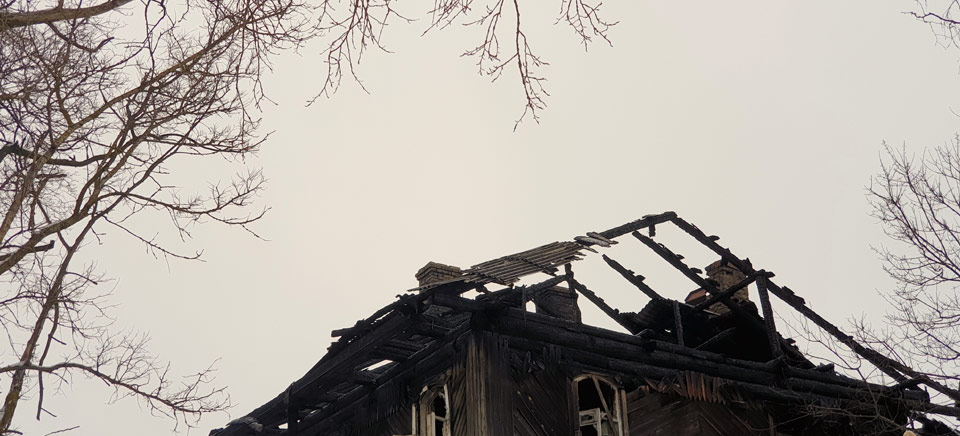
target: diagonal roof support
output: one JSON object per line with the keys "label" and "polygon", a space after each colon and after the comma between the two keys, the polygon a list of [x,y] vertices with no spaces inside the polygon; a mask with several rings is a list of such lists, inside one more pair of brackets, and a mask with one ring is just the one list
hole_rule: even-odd
{"label": "diagonal roof support", "polygon": [[638,220],[616,227],[607,230],[599,233],[602,236],[607,239],[612,239],[641,229],[650,227],[662,223],[670,221],[677,218],[677,213],[670,211],[659,214],[645,216]]}
{"label": "diagonal roof support", "polygon": [[713,294],[706,300],[694,306],[693,310],[697,312],[705,309],[725,298],[728,298],[732,296],[738,291],[748,286],[761,277],[773,277],[775,274],[761,270],[750,274],[740,282],[723,291],[718,294]]}
{"label": "diagonal roof support", "polygon": [[[712,295],[718,295],[723,293],[711,283],[700,276],[684,263],[681,258],[663,245],[658,243],[647,237],[635,231],[631,234],[643,243],[686,276],[692,281]],[[734,303],[728,298],[721,298],[720,302],[726,306],[741,318],[749,322],[759,329],[766,330],[766,326],[762,320],[756,314],[748,312],[738,305]],[[786,350],[791,357],[801,361],[806,361],[806,358],[798,351],[785,345],[782,349]],[[778,337],[778,341],[783,345],[785,341],[782,337]],[[750,269],[750,273],[756,272]],[[733,264],[739,268],[737,263]]]}
{"label": "diagonal roof support", "polygon": [[589,289],[584,285],[572,278],[569,281],[571,287],[589,300],[599,308],[612,319],[623,327],[632,334],[638,334],[642,329],[634,322],[626,317],[617,309],[610,306],[600,297],[596,293]]}
{"label": "diagonal roof support", "polygon": [[[785,287],[781,288],[768,279],[766,285],[768,290],[814,323],[856,353],[899,382],[903,382],[912,378],[920,380],[927,385],[955,401],[960,402],[960,390],[952,389],[909,367],[874,350],[867,348],[833,324],[829,322],[806,305],[804,300]],[[700,229],[677,216],[671,220],[677,226],[745,273],[750,273],[754,271],[750,263],[739,259],[728,249],[719,245],[713,238],[707,236]]]}
{"label": "diagonal roof support", "polygon": [[644,283],[644,277],[637,275],[630,270],[625,268],[621,264],[604,254],[602,258],[608,265],[619,273],[632,284],[653,300],[663,300],[663,297],[650,287]]}

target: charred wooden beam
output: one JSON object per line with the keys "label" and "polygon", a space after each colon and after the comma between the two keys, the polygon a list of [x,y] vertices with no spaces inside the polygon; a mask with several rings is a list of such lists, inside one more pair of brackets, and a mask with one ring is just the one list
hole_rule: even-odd
{"label": "charred wooden beam", "polygon": [[679,217],[676,217],[670,220],[675,225],[682,230],[690,235],[699,242],[706,246],[719,255],[725,261],[733,265],[738,269],[745,274],[749,274],[753,269],[748,262],[740,259],[727,249],[721,246],[716,242],[719,238],[715,236],[708,236],[694,225],[686,221]]}
{"label": "charred wooden beam", "polygon": [[717,294],[712,295],[704,301],[694,306],[694,311],[701,311],[724,299],[733,296],[738,291],[748,286],[760,277],[774,277],[773,273],[760,270],[752,273],[739,282]]}
{"label": "charred wooden beam", "polygon": [[602,255],[603,260],[612,268],[622,275],[627,280],[650,298],[654,300],[661,300],[664,298],[647,285],[644,282],[644,278],[623,267],[621,264],[605,255]]}
{"label": "charred wooden beam", "polygon": [[661,214],[644,216],[641,219],[598,233],[606,239],[611,239],[645,228],[661,223],[667,222],[677,218],[677,213],[670,211]]}
{"label": "charred wooden beam", "polygon": [[510,303],[505,301],[491,301],[476,299],[469,299],[453,295],[436,295],[433,300],[433,304],[453,309],[458,311],[469,312],[495,311],[505,309],[514,306]]}
{"label": "charred wooden beam", "polygon": [[672,306],[675,326],[674,328],[678,343],[681,347],[685,346],[684,343],[684,335],[681,312],[680,311],[680,303],[677,301],[672,301]]}
{"label": "charred wooden beam", "polygon": [[353,375],[353,380],[357,383],[364,385],[371,385],[375,384],[378,378],[378,374],[369,371],[363,370],[355,371]]}
{"label": "charred wooden beam", "polygon": [[720,294],[720,291],[694,271],[682,261],[682,257],[674,253],[668,248],[662,244],[656,242],[648,237],[637,232],[631,234],[673,266],[684,275],[699,286],[706,290],[712,294]]}
{"label": "charred wooden beam", "polygon": [[318,401],[326,403],[330,403],[335,402],[342,398],[345,395],[342,393],[338,393],[330,391],[322,394],[317,398]]}
{"label": "charred wooden beam", "polygon": [[390,347],[379,346],[371,351],[371,356],[378,358],[390,360],[396,362],[401,362],[407,360],[412,353],[407,351],[397,349]]}
{"label": "charred wooden beam", "polygon": [[[682,261],[682,258],[664,246],[637,232],[631,234],[643,243],[696,284],[711,294],[718,295],[722,292],[712,284],[700,276]],[[748,312],[738,305],[732,302],[729,297],[718,300],[742,319],[746,320],[756,328],[762,331],[766,329],[766,327],[762,320],[754,313]],[[798,361],[807,361],[805,356],[787,345],[782,348],[794,359]],[[783,338],[777,338],[781,343],[785,342]],[[755,272],[751,267],[748,271],[751,273]],[[739,268],[738,264],[733,265]]]}
{"label": "charred wooden beam", "polygon": [[762,277],[757,280],[758,295],[761,303],[761,309],[763,314],[763,318],[766,328],[767,337],[772,359],[778,359],[782,354],[782,350],[780,346],[779,337],[776,328],[773,312],[767,291],[766,278]]}
{"label": "charred wooden beam", "polygon": [[[955,401],[960,403],[960,390],[952,389],[905,365],[863,345],[815,312],[806,305],[804,300],[785,287],[781,288],[772,282],[767,280],[768,290],[782,300],[862,357],[882,371],[899,382],[903,382],[913,378],[921,380],[927,385]],[[676,217],[670,221],[719,255],[725,260],[745,273],[754,272],[752,266],[747,262],[741,260],[728,249],[717,244],[715,240],[705,235],[700,229],[680,218]]]}
{"label": "charred wooden beam", "polygon": [[391,339],[379,347],[382,348],[391,348],[407,352],[408,354],[412,354],[422,349],[423,345],[419,344],[419,343],[407,341],[399,339]]}
{"label": "charred wooden beam", "polygon": [[425,297],[420,295],[401,295],[398,300],[378,310],[368,317],[358,321],[351,327],[333,330],[330,337],[341,337],[338,341],[330,346],[330,350],[333,351],[344,345],[355,337],[360,335],[372,328],[375,322],[385,315],[398,309],[399,307],[407,305],[415,305]]}
{"label": "charred wooden beam", "polygon": [[714,345],[724,340],[733,336],[736,332],[736,327],[731,327],[724,330],[709,338],[705,341],[698,345],[695,349],[700,350],[708,351]]}
{"label": "charred wooden beam", "polygon": [[538,283],[526,286],[514,287],[514,292],[521,295],[521,305],[531,300],[540,294],[567,280],[569,278],[565,275],[560,275]]}
{"label": "charred wooden beam", "polygon": [[[371,325],[371,330],[346,344],[335,352],[330,352],[323,358],[305,375],[295,382],[286,391],[247,414],[266,426],[275,426],[289,419],[288,405],[313,397],[340,382],[340,377],[350,374],[357,365],[368,359],[371,351],[379,345],[405,333],[410,324],[410,317],[396,312],[389,312]],[[230,426],[217,436],[232,436],[237,431]]]}
{"label": "charred wooden beam", "polygon": [[412,325],[412,331],[417,334],[434,338],[438,338],[446,336],[451,329],[446,328],[423,320],[417,319]]}
{"label": "charred wooden beam", "polygon": [[360,409],[370,397],[376,397],[382,390],[398,388],[416,378],[430,375],[441,369],[451,358],[457,354],[459,348],[456,344],[469,334],[469,325],[462,325],[443,340],[434,342],[417,353],[407,361],[397,365],[385,372],[369,385],[362,389],[355,389],[339,398],[331,405],[303,419],[300,424],[301,432],[308,435],[322,434],[325,429],[338,428],[349,417]]}
{"label": "charred wooden beam", "polygon": [[[885,397],[883,392],[862,387],[852,387],[796,378],[784,379],[782,387],[770,382],[774,375],[758,378],[750,371],[732,370],[724,371],[725,375],[703,371],[695,371],[724,381],[724,385],[748,388],[740,391],[759,396],[763,399],[789,400],[791,402],[830,401],[859,406],[875,407],[877,401],[899,401],[917,410],[937,410],[949,416],[960,414],[960,408],[932,405],[920,398],[895,398]],[[564,358],[560,363],[576,370],[599,372],[648,379],[664,379],[677,377],[683,369],[628,359],[618,356],[611,356],[568,345],[551,344],[554,350],[559,351]],[[507,341],[511,348],[537,352],[542,352],[544,348],[543,340],[507,335]]]}
{"label": "charred wooden beam", "polygon": [[[692,371],[728,380],[760,386],[789,395],[816,395],[826,398],[838,398],[866,402],[891,399],[885,386],[870,384],[862,381],[838,377],[825,380],[828,374],[818,373],[821,379],[805,378],[811,371],[798,371],[783,380],[778,370],[768,365],[759,364],[764,369],[750,369],[717,362],[711,362],[682,355],[657,352],[633,352],[627,347],[585,335],[578,339],[570,337],[568,333],[553,329],[544,330],[529,319],[524,324],[505,316],[497,319],[496,331],[507,336],[510,346],[534,352],[543,352],[547,343],[554,350],[559,350],[565,361],[573,361],[607,371],[621,371],[632,368],[635,375],[654,378],[676,373],[681,370]],[[918,392],[902,391],[898,401],[902,401],[919,410],[936,408],[947,413],[960,413],[960,409],[928,404],[924,396]],[[677,348],[691,349],[672,345]],[[842,379],[843,383],[835,383]]]}
{"label": "charred wooden beam", "polygon": [[298,434],[299,425],[298,424],[300,420],[299,412],[300,408],[297,399],[291,393],[293,386],[291,385],[285,393],[284,400],[287,406],[287,422],[288,434],[294,436]]}
{"label": "charred wooden beam", "polygon": [[612,319],[623,327],[632,334],[635,334],[642,330],[636,323],[625,316],[618,310],[608,305],[602,298],[582,284],[571,277],[568,281],[571,287],[589,300],[599,308]]}

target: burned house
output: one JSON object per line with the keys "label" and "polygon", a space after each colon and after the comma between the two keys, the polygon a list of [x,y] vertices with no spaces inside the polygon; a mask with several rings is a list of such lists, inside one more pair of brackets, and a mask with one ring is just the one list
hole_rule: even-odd
{"label": "burned house", "polygon": [[[907,422],[928,422],[917,434],[946,434],[926,414],[960,416],[960,409],[932,402],[927,391],[950,391],[936,382],[864,346],[809,308],[801,297],[774,282],[771,272],[756,268],[671,211],[600,232],[591,232],[567,242],[556,242],[463,269],[431,262],[415,274],[421,285],[351,327],[332,332],[338,339],[318,363],[273,399],[210,435],[519,436],[786,435],[902,435]],[[815,365],[777,330],[770,298],[778,298],[897,382],[883,386],[839,374],[831,365]],[[612,244],[628,242],[643,244],[696,284],[684,301],[671,300],[644,282],[644,278],[601,252]],[[639,312],[619,311],[574,276],[574,264],[588,254],[597,256],[638,290]],[[715,253],[719,260],[699,271],[654,238],[657,226],[675,226]],[[580,304],[594,304],[626,332],[590,326],[581,321]],[[521,278],[541,275],[545,280],[523,286],[516,285]]]}

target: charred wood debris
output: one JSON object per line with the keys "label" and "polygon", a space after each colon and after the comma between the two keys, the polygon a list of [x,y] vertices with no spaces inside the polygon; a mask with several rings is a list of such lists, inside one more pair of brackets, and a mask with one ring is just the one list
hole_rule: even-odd
{"label": "charred wood debris", "polygon": [[[398,296],[396,300],[351,327],[332,331],[337,339],[315,366],[274,398],[223,428],[211,430],[211,436],[258,435],[319,435],[375,409],[379,415],[402,410],[419,385],[461,352],[470,332],[492,332],[504,337],[513,353],[512,366],[535,370],[536,360],[553,359],[570,371],[591,371],[614,375],[631,387],[679,386],[691,374],[706,378],[750,401],[864,411],[883,409],[905,421],[908,417],[933,430],[924,434],[956,434],[927,414],[960,418],[960,407],[931,402],[927,389],[960,403],[956,391],[862,344],[812,310],[798,294],[773,282],[774,273],[753,267],[750,261],[739,257],[674,212],[664,212],[616,227],[485,262],[464,270],[431,262],[417,274],[423,285]],[[575,278],[572,264],[588,254],[618,243],[627,235],[651,250],[699,287],[684,302],[668,299],[645,283],[644,278],[603,253],[602,258],[609,266],[651,300],[638,312],[622,311],[609,305],[602,297]],[[841,375],[830,365],[815,365],[803,355],[793,341],[777,332],[770,296],[774,296],[897,382],[891,387]],[[657,226],[674,225],[721,258],[703,271],[685,264],[682,256],[655,240]],[[578,295],[588,300],[630,333],[623,333],[583,324],[575,302]],[[542,272],[552,277],[539,283],[523,286],[515,285],[522,277]],[[756,286],[759,305],[741,296],[749,285]],[[524,310],[528,301],[536,304],[536,313]],[[478,291],[476,298],[463,297],[467,291]],[[504,287],[490,292],[491,285]]]}

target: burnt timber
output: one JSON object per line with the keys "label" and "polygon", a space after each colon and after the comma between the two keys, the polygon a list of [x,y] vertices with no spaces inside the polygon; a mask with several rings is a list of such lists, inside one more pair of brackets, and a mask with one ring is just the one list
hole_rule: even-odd
{"label": "burnt timber", "polygon": [[[944,426],[926,415],[960,417],[960,408],[932,401],[927,388],[958,401],[955,391],[861,344],[808,307],[794,292],[773,282],[774,275],[738,257],[672,211],[611,228],[484,262],[464,270],[431,262],[416,274],[422,284],[353,326],[332,332],[338,339],[310,370],[271,400],[211,435],[499,436],[796,435],[902,435],[910,422],[924,423],[919,435],[951,434],[932,429]],[[572,264],[593,252],[627,241],[644,245],[698,286],[684,301],[671,300],[645,283],[644,278],[603,253],[602,259],[649,300],[639,312],[621,312],[575,278]],[[889,386],[843,376],[828,365],[815,365],[777,331],[770,297],[776,297],[898,382]],[[674,225],[721,258],[703,271],[685,264],[683,257],[655,240],[655,226]],[[618,332],[581,323],[578,296],[584,297],[628,332]],[[517,281],[540,273],[547,279],[520,287]],[[750,285],[756,288],[760,308],[747,296]],[[498,290],[487,290],[490,284],[505,286]],[[474,298],[465,297],[467,291],[479,291]],[[532,302],[536,312],[524,309]]]}

